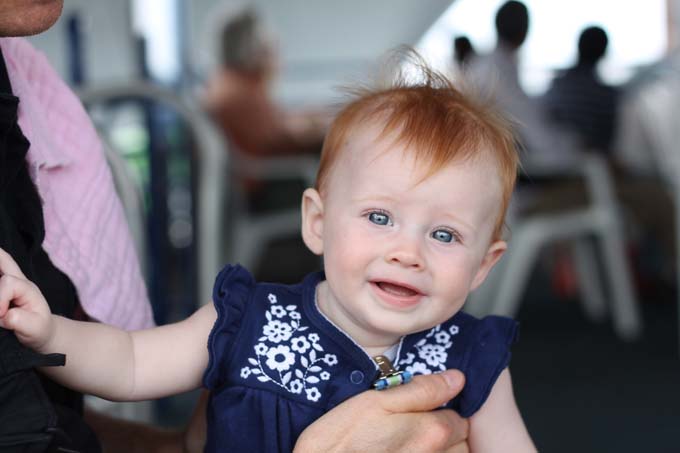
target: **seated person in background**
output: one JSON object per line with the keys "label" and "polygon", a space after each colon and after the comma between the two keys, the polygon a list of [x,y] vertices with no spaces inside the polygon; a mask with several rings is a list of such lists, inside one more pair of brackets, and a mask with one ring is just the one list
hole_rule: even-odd
{"label": "seated person in background", "polygon": [[453,58],[455,66],[461,71],[464,71],[465,67],[475,58],[477,54],[471,42],[467,36],[456,36],[453,41]]}
{"label": "seated person in background", "polygon": [[149,399],[188,390],[203,384],[212,391],[208,412],[208,451],[291,451],[301,431],[330,409],[363,391],[410,381],[410,374],[431,374],[457,367],[469,377],[461,394],[446,404],[470,420],[470,451],[535,452],[514,400],[508,365],[517,325],[508,318],[490,317],[479,320],[459,311],[469,292],[480,285],[507,247],[501,237],[505,213],[515,182],[518,159],[511,130],[501,116],[463,96],[444,78],[421,66],[425,82],[413,86],[398,80],[389,88],[364,90],[339,113],[325,142],[316,186],[303,194],[302,238],[311,251],[324,257],[325,273],[315,272],[296,285],[256,283],[248,271],[238,266],[227,266],[218,274],[211,303],[180,323],[130,334],[102,325],[71,321],[51,314],[43,297],[19,272],[8,255],[1,253],[0,325],[15,330],[23,343],[41,352],[61,351],[68,355],[67,366],[43,370],[57,380],[82,391],[117,400]]}
{"label": "seated person in background", "polygon": [[252,9],[248,8],[229,16],[220,30],[219,46],[220,50],[220,66],[208,81],[203,97],[204,106],[231,141],[243,153],[250,156],[274,156],[307,153],[319,153],[328,122],[328,117],[320,112],[294,113],[280,109],[272,97],[271,83],[275,73],[276,58],[274,45],[264,32],[256,14]]}
{"label": "seated person in background", "polygon": [[573,160],[576,152],[576,141],[572,135],[559,128],[555,127],[550,123],[540,102],[535,98],[528,96],[520,84],[518,66],[519,51],[525,40],[529,31],[529,11],[522,2],[511,0],[502,4],[496,13],[495,20],[497,43],[492,52],[475,57],[468,66],[465,74],[468,81],[486,94],[494,97],[504,111],[519,123],[518,134],[522,145],[526,150],[524,166],[534,163],[558,166]]}
{"label": "seated person in background", "polygon": [[[250,7],[236,11],[228,10],[219,29],[219,66],[207,83],[202,98],[203,105],[234,149],[240,168],[258,164],[246,159],[300,155],[318,157],[330,117],[329,112],[311,111],[294,112],[280,108],[273,97],[271,87],[276,69],[275,45],[265,31],[255,11]],[[267,179],[245,175],[238,172],[235,183],[245,192],[248,209],[256,212],[298,207],[301,193],[309,183],[303,180],[302,172],[299,179],[290,177]]]}
{"label": "seated person in background", "polygon": [[597,66],[607,50],[608,38],[606,33],[601,27],[594,26],[583,29],[578,42],[578,60],[576,64],[554,79],[543,100],[547,111],[552,121],[574,132],[585,146],[594,151],[609,154],[612,143],[617,112],[618,90],[604,83],[597,73]]}

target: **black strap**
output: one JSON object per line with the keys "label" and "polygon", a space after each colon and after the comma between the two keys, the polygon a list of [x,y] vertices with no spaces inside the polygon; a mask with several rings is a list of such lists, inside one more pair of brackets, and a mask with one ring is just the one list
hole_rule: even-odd
{"label": "black strap", "polygon": [[56,366],[64,366],[66,357],[62,354],[42,354],[35,352],[20,345],[14,334],[10,331],[0,328],[0,376],[8,375],[17,371],[30,369],[35,367]]}

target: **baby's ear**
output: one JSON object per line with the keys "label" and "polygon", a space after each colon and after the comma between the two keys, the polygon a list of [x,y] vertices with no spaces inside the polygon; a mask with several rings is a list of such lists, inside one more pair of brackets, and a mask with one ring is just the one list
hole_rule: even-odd
{"label": "baby's ear", "polygon": [[474,290],[482,284],[493,267],[501,257],[507,248],[507,242],[498,240],[492,243],[489,247],[483,259],[472,283],[470,290]]}
{"label": "baby's ear", "polygon": [[319,255],[323,254],[323,223],[324,215],[323,201],[319,193],[316,189],[309,188],[304,191],[302,198],[302,237],[305,244],[314,254]]}

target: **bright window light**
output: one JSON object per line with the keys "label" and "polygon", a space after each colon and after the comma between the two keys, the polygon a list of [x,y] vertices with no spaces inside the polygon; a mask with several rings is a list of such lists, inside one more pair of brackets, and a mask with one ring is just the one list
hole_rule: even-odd
{"label": "bright window light", "polygon": [[133,26],[135,31],[146,39],[147,61],[151,74],[155,79],[167,82],[176,81],[180,74],[178,18],[177,20],[178,7],[177,0],[136,0],[132,1],[133,9]]}
{"label": "bright window light", "polygon": [[[590,25],[598,25],[607,31],[609,38],[608,51],[600,67],[602,76],[606,81],[616,84],[624,82],[640,67],[655,62],[663,56],[667,47],[666,0],[572,0],[568,1],[546,0],[524,0],[530,15],[530,31],[520,53],[520,79],[525,89],[532,94],[542,93],[547,87],[555,71],[570,66],[575,62],[578,36],[583,28]],[[425,35],[417,47],[436,68],[447,69],[452,55],[451,50],[453,37],[463,35],[468,37],[477,51],[483,53],[492,50],[495,45],[494,17],[497,10],[504,0],[456,0]]]}

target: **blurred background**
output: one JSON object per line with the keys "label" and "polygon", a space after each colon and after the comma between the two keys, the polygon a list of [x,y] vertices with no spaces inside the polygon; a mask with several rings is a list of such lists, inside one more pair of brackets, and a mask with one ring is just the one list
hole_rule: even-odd
{"label": "blurred background", "polygon": [[[280,1],[156,0],[69,0],[58,23],[47,32],[30,39],[80,95],[110,150],[110,161],[142,262],[157,324],[180,320],[209,300],[213,277],[225,262],[241,262],[263,280],[294,282],[321,265],[299,240],[299,198],[303,188],[312,184],[324,132],[343,98],[341,87],[372,79],[381,71],[386,53],[403,43],[415,47],[433,67],[494,97],[520,124],[524,165],[508,224],[509,253],[465,308],[476,314],[499,313],[517,317],[522,327],[511,365],[518,404],[541,452],[680,452],[677,428],[680,424],[680,343],[678,339],[678,224],[680,201],[680,127],[680,58],[677,54],[680,3],[673,0],[571,0],[527,0],[500,15],[501,0]],[[178,427],[190,416],[196,393],[142,405],[113,406],[93,399],[90,403],[125,416]]]}

